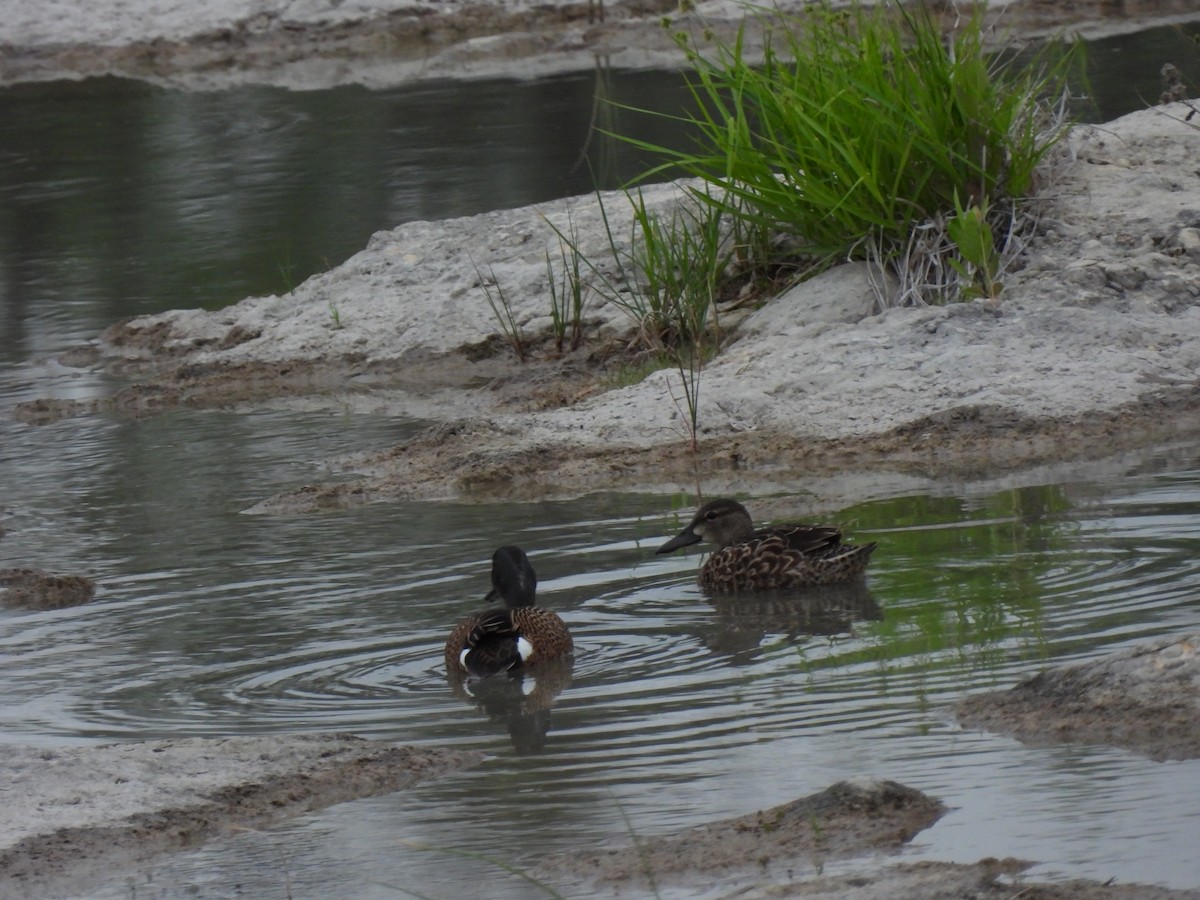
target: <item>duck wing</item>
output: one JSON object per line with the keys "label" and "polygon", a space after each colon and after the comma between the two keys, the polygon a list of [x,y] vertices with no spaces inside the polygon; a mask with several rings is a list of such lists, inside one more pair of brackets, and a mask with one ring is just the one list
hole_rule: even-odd
{"label": "duck wing", "polygon": [[496,610],[480,616],[464,640],[459,659],[471,677],[482,678],[516,668],[523,660],[519,646],[521,635],[513,623],[510,610]]}
{"label": "duck wing", "polygon": [[761,545],[756,552],[765,553],[793,551],[803,554],[822,555],[841,544],[842,531],[838,526],[828,525],[810,525],[797,524],[775,526],[759,530],[752,542]]}
{"label": "duck wing", "polygon": [[699,579],[701,586],[716,591],[762,590],[838,583],[861,575],[876,544],[858,545],[840,543],[840,529],[832,526],[794,526],[781,531],[773,529],[757,533],[753,539],[726,547],[713,553],[702,568]]}

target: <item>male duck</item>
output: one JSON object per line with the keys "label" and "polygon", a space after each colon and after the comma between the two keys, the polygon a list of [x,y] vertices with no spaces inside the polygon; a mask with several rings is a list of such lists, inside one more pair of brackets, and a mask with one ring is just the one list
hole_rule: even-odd
{"label": "male duck", "polygon": [[729,499],[716,499],[702,506],[686,529],[655,551],[660,555],[705,540],[718,547],[700,569],[699,582],[703,588],[713,591],[761,590],[832,584],[849,581],[862,575],[876,543],[857,545],[841,543],[841,528],[824,525],[781,525],[755,530],[750,515],[740,503]]}
{"label": "male duck", "polygon": [[506,608],[478,613],[460,622],[451,633],[445,645],[445,663],[449,673],[479,678],[549,660],[564,658],[573,653],[573,642],[567,626],[557,614],[535,605],[536,575],[525,553],[516,546],[504,546],[495,551],[492,560],[492,588],[484,600],[503,599]]}

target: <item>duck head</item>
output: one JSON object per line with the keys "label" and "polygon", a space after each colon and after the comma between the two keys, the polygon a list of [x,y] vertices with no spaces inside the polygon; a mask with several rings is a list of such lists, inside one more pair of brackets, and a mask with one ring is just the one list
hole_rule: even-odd
{"label": "duck head", "polygon": [[738,502],[727,499],[716,499],[700,507],[690,524],[682,532],[657,549],[656,554],[670,553],[680,548],[704,541],[721,548],[753,536],[754,532],[752,519],[746,509]]}
{"label": "duck head", "polygon": [[535,602],[537,579],[536,574],[525,553],[518,547],[509,545],[501,547],[494,552],[492,559],[492,588],[485,597],[485,601],[503,600],[507,607],[514,608],[533,606]]}

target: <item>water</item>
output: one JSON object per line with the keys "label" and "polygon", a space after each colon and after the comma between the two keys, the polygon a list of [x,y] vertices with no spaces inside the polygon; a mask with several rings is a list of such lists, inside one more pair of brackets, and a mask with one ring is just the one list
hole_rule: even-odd
{"label": "water", "polygon": [[117,318],[169,308],[219,308],[247,296],[286,292],[310,275],[333,267],[364,247],[373,232],[413,220],[450,218],[590,192],[596,183],[611,188],[646,167],[646,157],[592,129],[618,130],[650,141],[671,142],[666,121],[623,111],[615,104],[639,103],[675,112],[683,106],[684,88],[676,74],[601,71],[530,82],[432,83],[377,92],[354,86],[307,93],[253,86],[220,92],[183,93],[111,78],[19,85],[0,89],[0,361],[58,351],[63,340],[86,340]]}
{"label": "water", "polygon": [[[54,744],[180,736],[341,730],[379,739],[483,750],[490,758],[480,768],[387,796],[339,806],[261,833],[237,835],[98,885],[92,896],[178,896],[283,895],[287,879],[299,896],[400,896],[396,884],[432,897],[462,896],[481,874],[478,860],[402,846],[402,842],[478,851],[518,864],[549,851],[667,832],[807,794],[857,773],[893,778],[941,797],[953,811],[916,841],[908,857],[970,861],[990,855],[1054,860],[1040,874],[1194,886],[1195,805],[1178,801],[1195,789],[1200,763],[1157,763],[1110,747],[1027,748],[1005,737],[960,731],[948,708],[967,691],[1004,687],[1049,664],[1078,660],[1198,626],[1200,459],[1193,451],[1151,453],[1105,483],[1058,483],[987,493],[959,486],[935,495],[883,496],[838,513],[858,537],[880,541],[865,589],[741,603],[712,603],[693,585],[697,554],[655,558],[653,549],[680,526],[679,497],[611,494],[498,509],[455,503],[386,505],[299,518],[248,516],[238,511],[273,490],[322,476],[314,461],[348,447],[385,446],[403,438],[404,426],[354,414],[179,412],[140,422],[101,418],[6,431],[5,459],[39,460],[7,483],[8,533],[0,543],[0,559],[96,574],[102,585],[96,602],[75,610],[0,613],[0,742]],[[511,725],[502,703],[490,713],[451,691],[440,668],[441,644],[452,622],[481,605],[491,549],[508,541],[527,547],[540,576],[542,601],[568,619],[579,657],[543,732],[532,716]],[[527,897],[527,883],[489,870],[490,896]]]}
{"label": "water", "polygon": [[[240,511],[278,490],[332,477],[320,462],[342,451],[394,446],[422,425],[337,410],[180,411],[140,421],[97,415],[34,428],[10,420],[14,403],[44,395],[90,397],[113,389],[105,376],[60,367],[51,356],[122,316],[180,306],[218,307],[246,295],[279,290],[359,249],[375,228],[584,192],[593,75],[544,82],[435,85],[374,93],[355,88],[302,95],[260,88],[189,96],[111,79],[0,90],[0,486],[0,562],[96,576],[101,590],[93,605],[55,612],[0,611],[0,741],[52,745],[181,736],[337,730],[424,745],[482,749],[490,758],[479,768],[390,795],[341,805],[259,833],[240,833],[97,882],[91,896],[404,896],[401,888],[430,896],[530,897],[529,884],[463,855],[412,848],[411,843],[474,851],[520,865],[545,852],[668,832],[803,796],[856,773],[892,778],[942,797],[952,812],[917,839],[905,858],[973,861],[988,855],[1053,860],[1034,874],[1195,887],[1196,788],[1200,763],[1156,763],[1112,747],[1027,748],[1005,737],[959,731],[948,708],[967,691],[1005,687],[1036,670],[1197,627],[1200,456],[1186,449],[1151,451],[1095,480],[1055,481],[1005,491],[953,484],[927,494],[882,494],[834,516],[879,545],[865,590],[773,603],[713,604],[693,586],[696,554],[656,558],[652,549],[677,529],[687,498],[623,494],[505,507],[400,503],[296,518],[249,516]],[[570,622],[579,650],[572,677],[547,716],[515,716],[503,697],[473,702],[453,693],[440,670],[441,644],[451,624],[480,604],[493,547],[513,541],[527,548],[541,579],[541,599]],[[1155,92],[1163,52],[1119,44],[1093,56],[1120,57],[1136,93]],[[671,106],[679,88],[657,72],[606,80],[618,97]],[[592,145],[593,165],[610,176],[630,161]]]}
{"label": "water", "polygon": [[[696,556],[654,558],[651,549],[677,528],[677,498],[621,495],[493,509],[456,504],[397,504],[295,519],[241,515],[239,510],[277,489],[325,476],[316,461],[343,449],[391,445],[416,426],[349,414],[266,411],[251,414],[181,412],[139,422],[99,417],[34,429],[4,425],[5,525],[0,560],[95,574],[102,584],[97,602],[77,610],[0,613],[0,741],[48,744],[190,735],[346,730],[372,737],[485,750],[493,758],[480,769],[388,797],[348,804],[259,835],[242,835],[164,863],[139,895],[197,885],[201,896],[229,896],[236,882],[256,896],[279,896],[285,874],[305,897],[330,891],[394,897],[390,883],[449,898],[467,889],[478,867],[457,858],[396,848],[402,838],[523,860],[528,852],[623,839],[627,815],[640,833],[655,834],[799,796],[857,772],[896,778],[944,798],[956,810],[918,841],[917,855],[968,860],[992,854],[1056,860],[1052,873],[1192,886],[1195,806],[1180,802],[1200,773],[1195,763],[1158,764],[1104,746],[1030,749],[1000,737],[959,732],[945,708],[968,690],[1005,686],[1048,663],[1080,659],[1197,625],[1200,464],[1195,456],[1174,454],[1101,484],[1046,485],[985,495],[950,489],[942,496],[882,497],[838,513],[862,537],[880,540],[866,595],[834,598],[855,615],[818,615],[806,609],[713,606],[692,585]],[[541,577],[543,601],[569,619],[580,649],[572,684],[559,695],[541,754],[524,756],[507,727],[451,693],[440,671],[440,645],[449,624],[479,604],[491,548],[512,540],[530,549]],[[525,896],[522,883],[497,875],[497,896]],[[124,895],[122,878],[97,896]]]}

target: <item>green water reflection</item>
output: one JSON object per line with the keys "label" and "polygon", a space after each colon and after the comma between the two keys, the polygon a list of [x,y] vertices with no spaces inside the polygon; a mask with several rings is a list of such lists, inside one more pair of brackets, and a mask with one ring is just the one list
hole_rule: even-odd
{"label": "green water reflection", "polygon": [[832,653],[805,657],[812,668],[835,668],[869,663],[876,666],[881,679],[897,667],[909,673],[938,672],[941,679],[956,671],[968,677],[1009,667],[1013,660],[1046,660],[1053,655],[1046,628],[1048,620],[1071,613],[1047,596],[1047,576],[1053,571],[1082,569],[1086,565],[1068,487],[1053,484],[1019,488],[968,499],[951,496],[910,496],[872,502],[844,510],[841,520],[854,523],[854,536],[879,540],[881,544],[870,569],[870,589],[886,609],[881,617],[856,620],[850,639]]}

